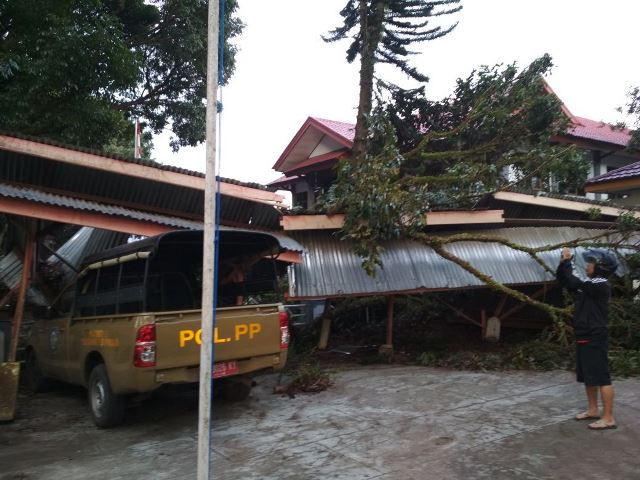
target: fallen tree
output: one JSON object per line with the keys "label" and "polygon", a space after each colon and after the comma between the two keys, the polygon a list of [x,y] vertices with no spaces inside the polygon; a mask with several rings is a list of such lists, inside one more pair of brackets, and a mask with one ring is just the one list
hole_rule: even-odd
{"label": "fallen tree", "polygon": [[[408,238],[428,246],[442,257],[456,264],[494,290],[540,309],[550,316],[554,323],[556,336],[562,343],[567,343],[567,321],[572,309],[541,302],[495,280],[470,263],[453,254],[446,246],[463,241],[494,242],[528,254],[548,272],[550,268],[537,257],[538,253],[564,247],[599,247],[615,249],[622,257],[638,250],[632,234],[639,228],[634,214],[622,216],[608,235],[617,234],[615,242],[584,239],[561,245],[550,245],[533,249],[501,238],[467,234],[444,237],[425,232],[425,214],[435,209],[472,208],[479,198],[496,191],[519,187],[543,189],[578,193],[588,171],[588,160],[572,147],[550,145],[549,138],[566,131],[568,120],[558,99],[547,90],[543,78],[552,68],[551,56],[544,55],[520,71],[516,65],[481,67],[466,78],[458,80],[453,94],[439,102],[426,99],[424,86],[408,90],[379,81],[374,107],[372,101],[375,64],[382,61],[378,50],[385,47],[379,29],[372,29],[371,22],[375,21],[384,28],[393,17],[390,2],[360,2],[362,10],[356,11],[354,1],[345,27],[357,28],[356,16],[363,20],[365,11],[378,12],[362,22],[348,51],[348,60],[361,55],[361,69],[359,107],[352,156],[339,164],[337,181],[319,202],[327,212],[346,214],[342,237],[354,242],[356,253],[363,258],[362,266],[371,275],[384,266],[381,261],[382,243],[393,238]],[[338,30],[333,39],[345,38],[344,32]],[[424,2],[391,2],[410,6]],[[404,62],[399,67],[406,72],[411,68]]]}

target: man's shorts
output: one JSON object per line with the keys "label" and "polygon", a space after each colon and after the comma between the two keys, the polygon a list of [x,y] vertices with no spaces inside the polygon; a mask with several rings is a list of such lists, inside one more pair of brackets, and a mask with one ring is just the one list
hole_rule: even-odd
{"label": "man's shorts", "polygon": [[604,386],[611,385],[611,379],[608,366],[608,339],[590,339],[588,340],[577,340],[576,359],[576,371],[577,381],[583,383],[587,386]]}

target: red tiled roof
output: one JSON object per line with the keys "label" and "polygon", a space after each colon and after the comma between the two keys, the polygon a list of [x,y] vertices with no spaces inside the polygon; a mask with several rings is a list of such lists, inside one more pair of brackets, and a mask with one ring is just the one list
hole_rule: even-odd
{"label": "red tiled roof", "polygon": [[300,177],[296,176],[290,176],[284,175],[266,185],[269,187],[272,187],[281,185],[297,179]]}
{"label": "red tiled roof", "polygon": [[631,132],[627,129],[615,128],[613,125],[588,119],[581,117],[573,116],[572,118],[574,125],[568,129],[567,134],[571,136],[589,140],[617,145],[625,147],[629,142],[631,138]]}
{"label": "red tiled roof", "polygon": [[[573,125],[567,130],[567,135],[588,140],[625,146],[629,143],[631,136],[630,130],[617,128],[610,124],[572,115]],[[349,141],[353,142],[355,130],[355,125],[350,123],[340,122],[312,117],[337,134],[343,137]]]}
{"label": "red tiled roof", "polygon": [[587,180],[585,184],[597,184],[619,180],[623,180],[640,177],[640,162],[635,162],[637,163],[630,164],[612,171],[605,174],[600,175]]}
{"label": "red tiled roof", "polygon": [[331,130],[349,142],[353,142],[355,135],[355,124],[319,118],[315,117],[310,117],[314,120],[318,122],[327,128]]}

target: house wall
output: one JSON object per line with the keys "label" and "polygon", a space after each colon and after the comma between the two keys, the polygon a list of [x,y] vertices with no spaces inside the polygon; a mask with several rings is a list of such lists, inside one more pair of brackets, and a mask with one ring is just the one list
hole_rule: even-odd
{"label": "house wall", "polygon": [[294,208],[302,205],[298,200],[300,195],[306,194],[306,208],[312,208],[315,203],[315,196],[313,190],[310,186],[306,181],[302,181],[294,184],[292,190],[293,197],[292,202]]}

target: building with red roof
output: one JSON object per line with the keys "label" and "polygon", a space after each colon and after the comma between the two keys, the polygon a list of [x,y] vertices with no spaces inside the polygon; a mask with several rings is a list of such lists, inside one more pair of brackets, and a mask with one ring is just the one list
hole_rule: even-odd
{"label": "building with red roof", "polygon": [[[334,167],[339,159],[348,156],[353,145],[355,125],[352,123],[309,117],[303,124],[272,167],[283,175],[268,186],[272,188],[285,189],[292,191],[294,207],[308,208],[314,206],[316,192],[324,190],[335,180]],[[588,178],[598,177],[640,160],[640,155],[629,153],[626,148],[631,139],[631,133],[628,129],[573,115],[563,103],[562,108],[570,123],[565,134],[554,136],[549,140],[553,143],[575,145],[591,159],[591,169]],[[587,197],[599,199],[607,198],[600,193],[588,193]],[[556,95],[546,81],[545,88],[549,94]]]}
{"label": "building with red roof", "polygon": [[605,194],[616,197],[616,203],[623,205],[636,206],[640,205],[640,161],[639,161],[589,179],[588,179],[585,185],[585,190],[592,194]]}

